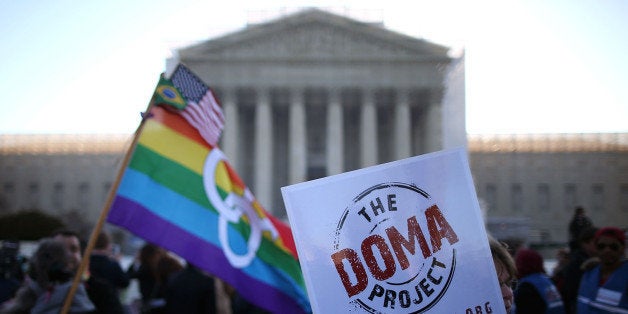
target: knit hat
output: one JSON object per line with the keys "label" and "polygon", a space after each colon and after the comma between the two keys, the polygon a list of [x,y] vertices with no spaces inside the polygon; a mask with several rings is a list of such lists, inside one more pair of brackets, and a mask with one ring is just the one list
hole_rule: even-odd
{"label": "knit hat", "polygon": [[524,248],[517,251],[515,258],[515,262],[519,278],[521,278],[531,274],[538,273],[545,273],[543,265],[543,258],[537,251],[529,249]]}
{"label": "knit hat", "polygon": [[602,236],[613,238],[617,240],[624,246],[626,241],[624,231],[619,228],[615,227],[603,227],[598,230],[595,234],[595,239],[596,241]]}

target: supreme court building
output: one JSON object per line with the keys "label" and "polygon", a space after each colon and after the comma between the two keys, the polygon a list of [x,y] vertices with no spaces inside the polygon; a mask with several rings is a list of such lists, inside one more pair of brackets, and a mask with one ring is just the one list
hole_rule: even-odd
{"label": "supreme court building", "polygon": [[[220,147],[243,180],[266,209],[281,218],[286,218],[279,187],[456,146],[467,146],[476,191],[490,231],[499,239],[515,235],[533,243],[566,242],[566,226],[576,205],[583,205],[597,226],[610,225],[628,228],[628,133],[606,134],[467,135],[465,129],[464,58],[452,58],[445,47],[387,30],[381,24],[364,22],[312,8],[260,24],[250,25],[242,30],[178,50],[174,59],[168,61],[168,69],[178,62],[185,63],[213,88],[222,104],[226,120]],[[75,211],[89,221],[96,221],[132,138],[132,134],[0,134],[0,215],[36,208],[59,216]]]}
{"label": "supreme court building", "polygon": [[180,49],[168,63],[170,68],[178,62],[184,63],[202,78],[216,93],[222,104],[226,120],[220,146],[244,181],[267,209],[280,217],[285,215],[280,188],[287,185],[438,150],[466,144],[464,93],[464,58],[453,59],[448,54],[448,48],[388,30],[378,23],[366,23],[317,9],[309,9],[260,24],[250,25],[240,31]]}

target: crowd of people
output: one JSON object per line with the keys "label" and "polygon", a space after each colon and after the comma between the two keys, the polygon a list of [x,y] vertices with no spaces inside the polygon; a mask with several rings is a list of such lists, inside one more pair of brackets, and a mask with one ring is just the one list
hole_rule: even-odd
{"label": "crowd of people", "polygon": [[[126,270],[122,267],[119,253],[114,252],[110,235],[106,232],[101,232],[96,239],[90,255],[87,270],[82,275],[69,307],[68,313],[139,314],[199,313],[266,313],[238,296],[229,286],[193,265],[184,261],[167,251],[153,244],[146,243]],[[12,263],[1,285],[0,313],[59,313],[65,305],[65,298],[72,286],[75,275],[79,270],[82,260],[81,242],[78,235],[72,231],[63,230],[53,233],[50,237],[40,240],[36,250],[27,263]],[[137,280],[140,298],[126,302],[120,293],[128,289],[132,280]],[[16,259],[19,254],[12,254]]]}
{"label": "crowd of people", "polygon": [[[507,245],[489,237],[489,243],[505,307],[506,313],[579,313],[628,313],[628,262],[625,258],[626,244],[625,230],[613,227],[596,228],[581,207],[577,207],[569,227],[569,247],[558,250],[555,267],[550,273],[546,272],[542,255],[531,248],[521,247],[510,250]],[[101,232],[96,239],[90,255],[87,270],[81,276],[81,280],[69,305],[69,313],[123,313],[127,314],[198,313],[266,313],[243,299],[225,283],[153,244],[146,243],[126,270],[121,266],[119,252],[114,252],[111,238],[107,232]],[[0,284],[0,313],[58,313],[65,304],[65,298],[82,261],[81,243],[77,233],[61,230],[40,241],[36,251],[27,263],[19,257],[19,242],[4,240],[2,248],[2,280]],[[125,303],[120,293],[128,288],[132,280],[137,280],[140,298]]]}
{"label": "crowd of people", "polygon": [[517,248],[510,252],[507,245],[490,238],[489,243],[505,306],[506,313],[568,313],[586,314],[601,313],[628,313],[628,262],[625,257],[626,247],[626,231],[616,227],[609,226],[598,228],[594,226],[582,207],[577,207],[569,226],[569,239],[568,248],[558,250],[555,267],[549,275],[544,268],[544,260],[540,253],[527,247]]}

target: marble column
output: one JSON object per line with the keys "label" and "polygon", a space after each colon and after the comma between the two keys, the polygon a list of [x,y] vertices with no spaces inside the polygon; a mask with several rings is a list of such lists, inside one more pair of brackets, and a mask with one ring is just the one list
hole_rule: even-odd
{"label": "marble column", "polygon": [[434,152],[442,149],[442,123],[443,119],[442,114],[442,91],[433,88],[430,92],[429,103],[427,108],[426,108],[424,120],[426,125],[423,137],[425,152]]}
{"label": "marble column", "polygon": [[257,91],[257,102],[255,118],[255,143],[254,147],[255,155],[255,175],[254,177],[255,183],[253,192],[264,208],[273,208],[272,199],[272,187],[273,161],[272,156],[273,146],[272,111],[270,102],[269,91],[261,89]]}
{"label": "marble column", "polygon": [[333,175],[343,172],[344,154],[344,145],[343,141],[344,137],[343,130],[343,115],[340,96],[340,91],[336,89],[330,90],[327,114],[327,126],[326,153],[327,175]]}
{"label": "marble column", "polygon": [[305,109],[303,89],[293,89],[291,92],[291,102],[289,112],[289,175],[289,184],[299,183],[306,180],[307,154],[306,128]]}
{"label": "marble column", "polygon": [[234,89],[224,89],[221,101],[224,109],[225,123],[222,138],[224,152],[232,167],[237,171],[239,168],[238,144],[240,140],[238,108],[236,104],[236,95]]}
{"label": "marble column", "polygon": [[397,95],[397,103],[395,107],[394,128],[394,157],[396,160],[411,157],[412,140],[411,129],[411,116],[408,91],[406,90],[398,90]]}
{"label": "marble column", "polygon": [[360,139],[361,167],[371,166],[377,164],[377,145],[378,141],[377,134],[377,118],[375,104],[374,95],[372,90],[365,90],[363,97],[363,103],[361,107],[360,126]]}

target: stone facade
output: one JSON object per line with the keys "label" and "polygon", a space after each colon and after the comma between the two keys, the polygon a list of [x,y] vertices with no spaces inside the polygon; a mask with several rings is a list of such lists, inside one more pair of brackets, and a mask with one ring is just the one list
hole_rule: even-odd
{"label": "stone facade", "polygon": [[[250,26],[240,31],[178,50],[175,59],[169,60],[169,68],[178,62],[186,64],[214,89],[222,103],[227,119],[221,146],[231,163],[260,201],[278,216],[285,216],[280,188],[287,185],[445,148],[464,145],[464,99],[448,98],[453,100],[444,104],[446,79],[457,82],[463,87],[458,93],[464,95],[464,62],[452,62],[445,47],[390,31],[381,26],[357,21],[316,9],[311,9],[265,23]],[[452,72],[457,81],[446,76]]]}
{"label": "stone facade", "polygon": [[[596,226],[614,225],[623,228],[628,228],[628,133],[616,134],[548,134],[526,135],[469,135],[470,165],[474,179],[476,190],[488,218],[489,228],[496,233],[523,237],[532,242],[565,242],[567,237],[567,226],[576,206],[583,206]],[[504,227],[511,230],[499,230]]]}
{"label": "stone facade", "polygon": [[0,135],[0,215],[20,210],[41,209],[57,215],[67,214],[73,211],[83,212],[87,221],[96,221],[115,178],[116,171],[121,163],[125,146],[130,144],[130,135]]}
{"label": "stone facade", "polygon": [[[576,205],[583,205],[596,225],[612,225],[628,228],[628,133],[615,134],[555,134],[533,135],[468,135],[468,145],[471,171],[473,175],[476,191],[486,215],[489,229],[499,237],[524,236],[530,243],[565,242],[567,224]],[[62,214],[74,209],[79,210],[90,220],[96,221],[132,135],[0,135],[0,215],[25,209],[40,208],[55,214]]]}

